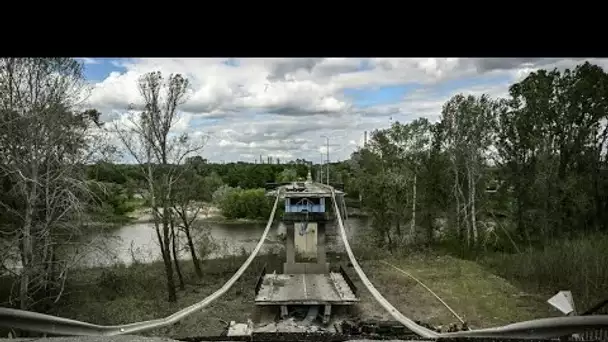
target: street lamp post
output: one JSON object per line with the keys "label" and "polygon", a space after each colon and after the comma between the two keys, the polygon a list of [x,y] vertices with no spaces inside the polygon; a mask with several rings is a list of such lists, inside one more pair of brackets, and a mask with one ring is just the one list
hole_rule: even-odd
{"label": "street lamp post", "polygon": [[326,140],[326,152],[327,156],[326,165],[326,180],[327,178],[326,184],[329,185],[329,160],[330,162],[329,155],[329,137],[324,135],[320,137],[327,139]]}
{"label": "street lamp post", "polygon": [[323,154],[324,153],[320,152],[321,160],[320,158],[319,173],[319,183],[323,184]]}

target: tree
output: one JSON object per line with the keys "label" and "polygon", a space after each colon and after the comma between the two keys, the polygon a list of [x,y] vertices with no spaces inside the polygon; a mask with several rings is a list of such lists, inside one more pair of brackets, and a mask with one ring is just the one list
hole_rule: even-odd
{"label": "tree", "polygon": [[298,175],[296,169],[287,168],[277,175],[276,182],[280,183],[296,181],[298,179]]}
{"label": "tree", "polygon": [[135,157],[148,184],[150,201],[152,209],[154,224],[161,250],[167,278],[168,301],[176,301],[176,293],[172,262],[172,240],[174,235],[172,223],[173,187],[181,175],[180,166],[188,156],[200,150],[204,146],[203,142],[195,142],[186,134],[177,135],[171,131],[175,124],[180,118],[179,106],[184,103],[188,85],[188,80],[178,74],[169,76],[165,82],[160,72],[153,72],[143,75],[139,80],[139,87],[143,102],[143,110],[127,113],[130,125],[127,129],[123,128],[116,124],[114,130],[118,135],[131,156]]}
{"label": "tree", "polygon": [[460,94],[451,98],[444,106],[442,112],[442,130],[444,134],[443,140],[446,148],[451,158],[452,169],[454,176],[455,220],[455,227],[461,237],[465,239],[468,246],[476,246],[479,235],[477,224],[478,217],[477,204],[479,181],[482,177],[488,150],[492,143],[495,118],[495,102],[485,95],[478,98],[470,95],[466,97]]}
{"label": "tree", "polygon": [[83,165],[103,155],[99,130],[99,112],[95,110],[78,111],[76,105],[85,90],[81,64],[71,58],[2,58],[0,62],[0,176],[4,189],[0,202],[0,216],[8,231],[3,236],[18,245],[22,268],[19,274],[19,308],[26,309],[59,300],[71,265],[70,260],[58,257],[57,249],[80,233],[80,224],[86,214],[86,207],[91,195]]}
{"label": "tree", "polygon": [[223,185],[222,178],[215,172],[211,172],[211,175],[205,176],[202,180],[203,185],[201,189],[200,188],[201,193],[201,197],[200,199],[207,202],[211,202],[213,200],[212,197],[214,192]]}
{"label": "tree", "polygon": [[426,161],[430,145],[431,139],[430,122],[425,118],[420,118],[408,124],[403,125],[397,122],[391,127],[390,133],[391,139],[398,148],[398,156],[402,161],[400,171],[407,179],[403,182],[411,182],[411,208],[410,231],[409,237],[411,242],[414,242],[416,233],[416,215],[417,193],[417,179],[423,165]]}
{"label": "tree", "polygon": [[[408,224],[411,238],[418,225],[427,227],[427,241],[431,243],[440,218],[448,222],[448,234],[454,233],[458,246],[470,251],[487,242],[489,234],[498,235],[493,229],[498,226],[517,251],[517,238],[533,244],[586,232],[608,229],[608,158],[606,150],[608,142],[608,75],[600,67],[586,63],[571,70],[557,71],[538,70],[509,88],[509,97],[502,99],[492,99],[485,95],[477,96],[454,95],[442,108],[441,122],[433,124],[421,119],[406,124],[396,123],[389,128],[374,131],[365,147],[353,153],[348,164],[348,192],[358,194],[363,209],[370,213],[379,243],[392,249],[399,244],[404,225]],[[516,230],[515,239],[510,235],[511,226]]]}
{"label": "tree", "polygon": [[605,126],[608,110],[608,98],[605,93],[608,86],[608,76],[600,67],[585,63],[565,72],[540,70],[531,74],[520,82],[510,87],[510,99],[501,102],[498,152],[506,173],[505,180],[515,193],[517,230],[520,236],[530,241],[565,234],[572,231],[572,227],[589,227],[600,229],[605,216],[605,189],[601,180],[602,169],[606,164],[605,144],[608,133]]}
{"label": "tree", "polygon": [[174,192],[173,210],[175,211],[177,218],[177,224],[180,231],[183,231],[187,239],[188,248],[190,252],[195,271],[200,279],[203,275],[199,258],[196,251],[192,231],[203,205],[199,200],[199,196],[208,190],[205,189],[207,185],[202,177],[199,176],[191,170],[186,170],[175,185]]}

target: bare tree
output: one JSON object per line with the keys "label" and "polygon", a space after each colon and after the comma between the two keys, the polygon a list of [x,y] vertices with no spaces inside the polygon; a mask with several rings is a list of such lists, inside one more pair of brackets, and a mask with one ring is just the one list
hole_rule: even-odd
{"label": "bare tree", "polygon": [[57,249],[63,244],[68,244],[79,232],[81,220],[86,212],[87,198],[90,194],[85,180],[83,167],[97,152],[91,134],[100,126],[99,114],[95,109],[77,113],[76,107],[85,90],[81,64],[70,58],[2,58],[0,62],[0,180],[4,186],[4,191],[0,199],[0,215],[4,224],[2,237],[18,244],[21,267],[19,274],[19,308],[28,309],[50,300],[57,301],[62,294],[70,263],[57,256]]}
{"label": "bare tree", "polygon": [[[121,123],[115,122],[114,131],[118,136],[129,153],[139,164],[148,184],[149,198],[152,209],[154,225],[161,251],[167,278],[168,300],[172,302],[176,300],[171,247],[173,236],[172,227],[173,187],[180,177],[182,172],[180,166],[187,157],[200,150],[205,144],[192,141],[187,134],[176,135],[172,130],[180,118],[179,106],[185,102],[188,88],[188,80],[178,74],[172,75],[165,81],[160,72],[153,72],[143,75],[139,80],[139,88],[143,101],[142,111],[131,111],[125,116],[126,122]],[[121,127],[124,123],[128,127]]]}

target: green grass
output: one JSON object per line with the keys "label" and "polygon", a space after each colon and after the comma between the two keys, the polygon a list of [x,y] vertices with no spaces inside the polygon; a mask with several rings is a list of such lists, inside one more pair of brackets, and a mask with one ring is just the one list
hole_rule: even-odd
{"label": "green grass", "polygon": [[494,272],[523,286],[537,292],[550,296],[561,290],[571,290],[577,307],[583,311],[588,308],[607,298],[608,280],[608,236],[604,234],[594,234],[576,238],[553,242],[541,248],[531,249],[515,254],[497,253],[481,257],[479,261]]}
{"label": "green grass", "polygon": [[[543,302],[545,297],[526,292],[504,279],[491,273],[475,262],[459,259],[447,255],[417,254],[386,261],[411,274],[430,288],[473,328],[494,326],[551,315],[550,307]],[[435,297],[409,277],[378,261],[369,260],[361,263],[372,283],[402,313],[413,318],[436,325],[444,325],[460,322]]]}
{"label": "green grass", "polygon": [[[185,290],[178,290],[178,301],[174,303],[167,302],[166,281],[163,264],[159,262],[150,264],[136,264],[128,267],[119,266],[103,269],[89,269],[76,271],[67,286],[65,295],[50,313],[64,317],[105,325],[123,324],[167,316],[201,300],[221,287],[234,273],[243,262],[245,257],[228,257],[223,259],[204,261],[203,266],[204,277],[199,280],[195,275],[192,263],[186,260],[181,263],[187,285]],[[178,337],[208,335],[217,335],[223,331],[223,325],[220,320],[229,321],[233,320],[244,321],[253,315],[253,290],[263,266],[267,264],[275,268],[280,266],[281,258],[271,255],[257,257],[251,266],[229,291],[208,307],[194,314],[175,325],[142,333],[140,335],[169,336]]]}

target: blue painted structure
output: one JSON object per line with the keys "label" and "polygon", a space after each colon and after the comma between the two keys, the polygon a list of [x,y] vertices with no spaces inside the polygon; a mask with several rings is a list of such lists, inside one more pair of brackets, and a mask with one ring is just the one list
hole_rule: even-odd
{"label": "blue painted structure", "polygon": [[289,198],[285,198],[285,213],[297,213],[301,212],[306,211],[313,213],[325,213],[325,198],[315,198],[320,204],[316,204],[308,198],[291,198],[287,197]]}

